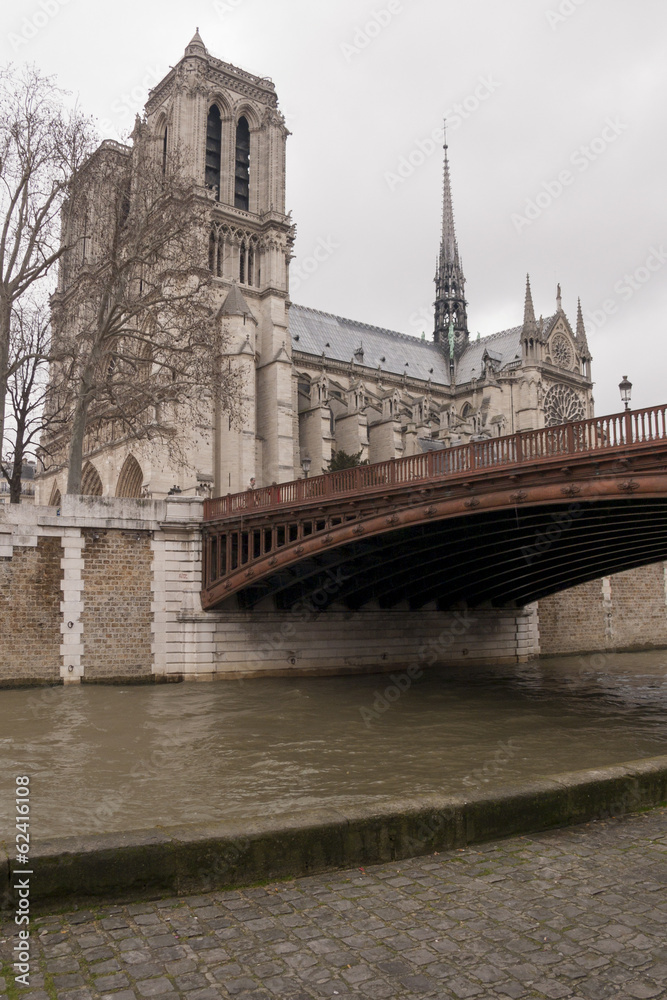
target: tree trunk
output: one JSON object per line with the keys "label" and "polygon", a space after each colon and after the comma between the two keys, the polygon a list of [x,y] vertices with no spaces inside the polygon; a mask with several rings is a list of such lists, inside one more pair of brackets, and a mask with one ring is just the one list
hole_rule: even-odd
{"label": "tree trunk", "polygon": [[72,421],[70,447],[69,446],[67,494],[81,494],[82,467],[83,463],[83,449],[89,403],[87,391],[83,387],[78,397]]}
{"label": "tree trunk", "polygon": [[0,298],[0,459],[4,453],[5,433],[5,406],[7,390],[7,377],[9,358],[9,351],[11,316],[11,303],[4,298]]}
{"label": "tree trunk", "polygon": [[21,500],[22,486],[22,467],[23,463],[15,458],[10,479],[10,504],[20,504]]}
{"label": "tree trunk", "polygon": [[10,488],[10,504],[17,504],[21,503],[23,462],[25,449],[25,421],[19,417],[17,423],[12,470],[9,482]]}

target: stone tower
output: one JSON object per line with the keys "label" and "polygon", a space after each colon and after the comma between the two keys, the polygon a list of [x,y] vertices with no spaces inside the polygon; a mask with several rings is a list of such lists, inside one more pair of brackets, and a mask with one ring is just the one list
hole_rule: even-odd
{"label": "stone tower", "polygon": [[443,211],[441,244],[435,279],[436,289],[434,341],[441,345],[443,351],[449,360],[452,373],[455,369],[455,365],[467,347],[469,339],[465,294],[465,279],[459,255],[455,231],[447,143],[445,138],[444,153]]}
{"label": "stone tower", "polygon": [[291,387],[291,350],[287,327],[288,269],[295,232],[285,208],[285,150],[288,133],[272,82],[210,56],[197,30],[180,61],[152,91],[146,106],[146,128],[162,154],[165,171],[174,155],[210,206],[210,229],[207,235],[208,260],[221,305],[217,320],[225,325],[236,361],[245,373],[243,420],[230,421],[223,412],[214,415],[213,491],[217,494],[244,489],[254,477],[258,486],[291,479],[294,474],[294,418]]}

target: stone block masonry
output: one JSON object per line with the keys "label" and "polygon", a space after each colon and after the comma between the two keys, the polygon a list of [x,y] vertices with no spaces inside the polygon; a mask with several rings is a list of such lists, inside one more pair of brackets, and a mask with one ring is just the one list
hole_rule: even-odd
{"label": "stone block masonry", "polygon": [[0,684],[163,681],[400,670],[437,664],[524,662],[539,654],[646,648],[667,645],[667,572],[662,563],[595,581],[521,609],[484,608],[451,612],[366,609],[355,613],[337,605],[323,613],[317,606],[317,594],[289,612],[270,609],[201,611],[201,500],[179,496],[159,501],[67,496],[57,516],[55,508],[11,505],[0,508],[0,625],[4,641],[0,646]]}

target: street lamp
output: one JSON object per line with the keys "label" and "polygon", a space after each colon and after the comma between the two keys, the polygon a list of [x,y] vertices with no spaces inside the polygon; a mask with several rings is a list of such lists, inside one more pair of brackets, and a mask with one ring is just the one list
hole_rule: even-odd
{"label": "street lamp", "polygon": [[304,478],[308,479],[308,475],[311,465],[311,460],[309,456],[304,456],[301,463],[301,466],[304,473]]}
{"label": "street lamp", "polygon": [[626,412],[630,409],[631,392],[632,388],[632,384],[628,379],[627,375],[623,375],[623,379],[619,384],[619,389]]}

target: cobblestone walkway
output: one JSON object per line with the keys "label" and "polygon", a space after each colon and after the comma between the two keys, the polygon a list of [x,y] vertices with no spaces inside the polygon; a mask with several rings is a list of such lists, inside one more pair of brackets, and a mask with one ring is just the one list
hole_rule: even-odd
{"label": "cobblestone walkway", "polygon": [[667,998],[667,810],[659,809],[645,814],[389,864],[250,889],[126,906],[106,905],[92,911],[37,918],[32,930],[39,942],[29,989],[16,987],[9,966],[15,928],[4,924],[0,940],[5,979],[0,979],[1,1000],[142,1000],[146,998],[209,1000],[233,997],[239,1000],[310,1000],[323,997],[412,998],[582,998]]}

